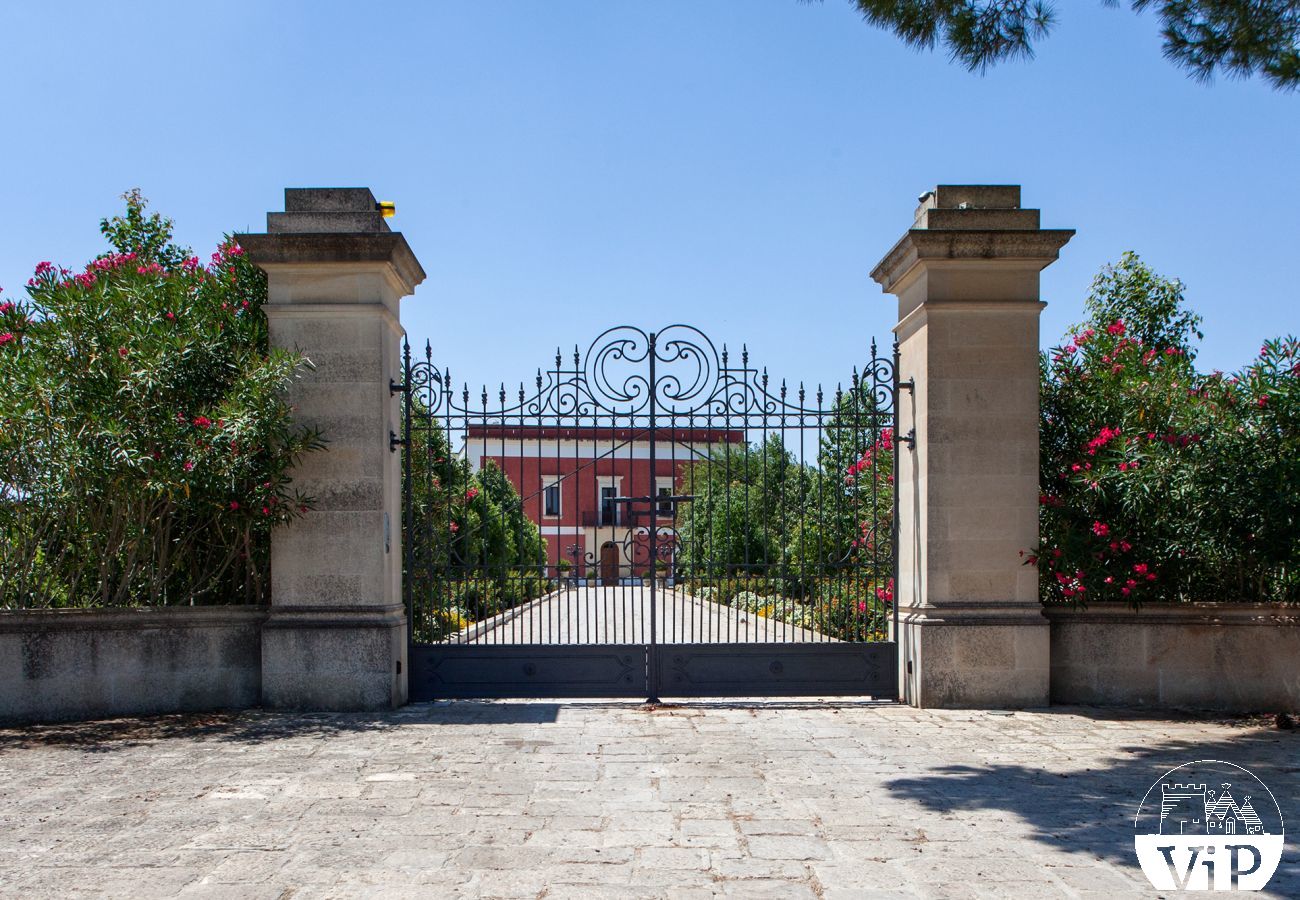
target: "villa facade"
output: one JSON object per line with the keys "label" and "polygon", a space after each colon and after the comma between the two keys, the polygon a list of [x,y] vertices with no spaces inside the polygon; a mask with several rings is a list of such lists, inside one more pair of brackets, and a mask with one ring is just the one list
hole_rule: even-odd
{"label": "villa facade", "polygon": [[652,525],[659,533],[660,559],[670,563],[676,504],[684,500],[673,500],[683,467],[745,440],[744,430],[702,428],[660,429],[653,450],[643,427],[561,426],[470,425],[466,430],[463,452],[475,472],[489,459],[505,473],[522,496],[525,514],[538,525],[547,545],[548,563],[558,575],[566,559],[573,574],[606,582],[642,576],[649,568],[649,535]]}

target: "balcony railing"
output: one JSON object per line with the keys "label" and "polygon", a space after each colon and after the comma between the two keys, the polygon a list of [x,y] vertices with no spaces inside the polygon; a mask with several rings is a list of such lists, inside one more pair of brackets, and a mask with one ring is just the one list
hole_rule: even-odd
{"label": "balcony railing", "polygon": [[[618,509],[612,512],[590,511],[583,512],[580,517],[580,524],[584,527],[638,527],[650,525],[653,517],[649,510],[636,510]],[[663,525],[670,523],[674,517],[667,512],[658,514],[658,524]]]}

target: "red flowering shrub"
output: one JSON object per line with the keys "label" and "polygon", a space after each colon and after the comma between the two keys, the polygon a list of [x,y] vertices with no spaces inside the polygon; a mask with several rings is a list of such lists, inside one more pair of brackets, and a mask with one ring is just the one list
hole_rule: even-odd
{"label": "red flowering shrub", "polygon": [[1088,322],[1071,333],[1069,342],[1043,356],[1040,547],[1026,554],[1026,562],[1040,567],[1042,601],[1084,603],[1091,600],[1156,601],[1300,601],[1300,345],[1294,337],[1266,342],[1257,360],[1236,375],[1199,373],[1194,364],[1199,318],[1186,309],[1181,283],[1158,277],[1132,253],[1120,262],[1099,274],[1087,303]]}
{"label": "red flowering shrub", "polygon": [[171,243],[171,222],[145,213],[145,200],[132,191],[125,214],[100,223],[113,249],[75,272],[44,261],[37,266],[23,298],[0,304],[0,333],[12,336],[0,346],[0,606],[74,606],[266,601],[270,528],[300,515],[311,503],[291,490],[287,473],[294,458],[320,444],[318,436],[294,426],[280,393],[305,362],[295,354],[269,349],[264,314],[265,278],[228,239],[203,267],[190,252]]}

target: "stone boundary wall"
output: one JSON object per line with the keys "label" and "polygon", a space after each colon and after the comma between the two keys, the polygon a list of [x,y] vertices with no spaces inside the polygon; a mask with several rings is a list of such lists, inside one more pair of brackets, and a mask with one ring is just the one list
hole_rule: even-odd
{"label": "stone boundary wall", "polygon": [[261,702],[261,629],[268,611],[262,606],[135,608],[131,609],[0,611],[0,721],[22,723],[63,721],[128,715],[254,707]]}
{"label": "stone boundary wall", "polygon": [[1052,703],[1158,708],[1192,708],[1241,713],[1300,712],[1300,607],[1272,604],[1207,603],[1147,606],[1137,612],[1121,604],[1101,603],[1083,609],[1045,608],[1050,624],[1050,690]]}

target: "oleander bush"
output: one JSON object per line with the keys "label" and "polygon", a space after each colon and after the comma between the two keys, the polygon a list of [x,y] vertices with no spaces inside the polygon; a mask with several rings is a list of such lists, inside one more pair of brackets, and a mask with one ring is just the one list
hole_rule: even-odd
{"label": "oleander bush", "polygon": [[172,241],[172,222],[146,213],[145,199],[131,191],[124,214],[100,222],[111,249],[77,270],[39,263],[23,297],[0,300],[0,607],[69,607],[268,602],[269,532],[310,509],[311,499],[296,492],[287,473],[296,459],[323,446],[320,434],[295,426],[281,392],[309,363],[299,355],[269,348],[264,313],[266,278],[228,237],[206,263]]}
{"label": "oleander bush", "polygon": [[1121,600],[1135,605],[1160,601],[1300,601],[1300,344],[1294,336],[1265,341],[1256,359],[1237,373],[1200,372],[1194,363],[1200,320],[1187,306],[1182,283],[1158,276],[1132,253],[1098,275],[1086,304],[1087,321],[1073,330],[1065,344],[1042,356],[1041,544],[1025,560],[1039,567],[1043,602],[1082,604],[1094,600]]}

